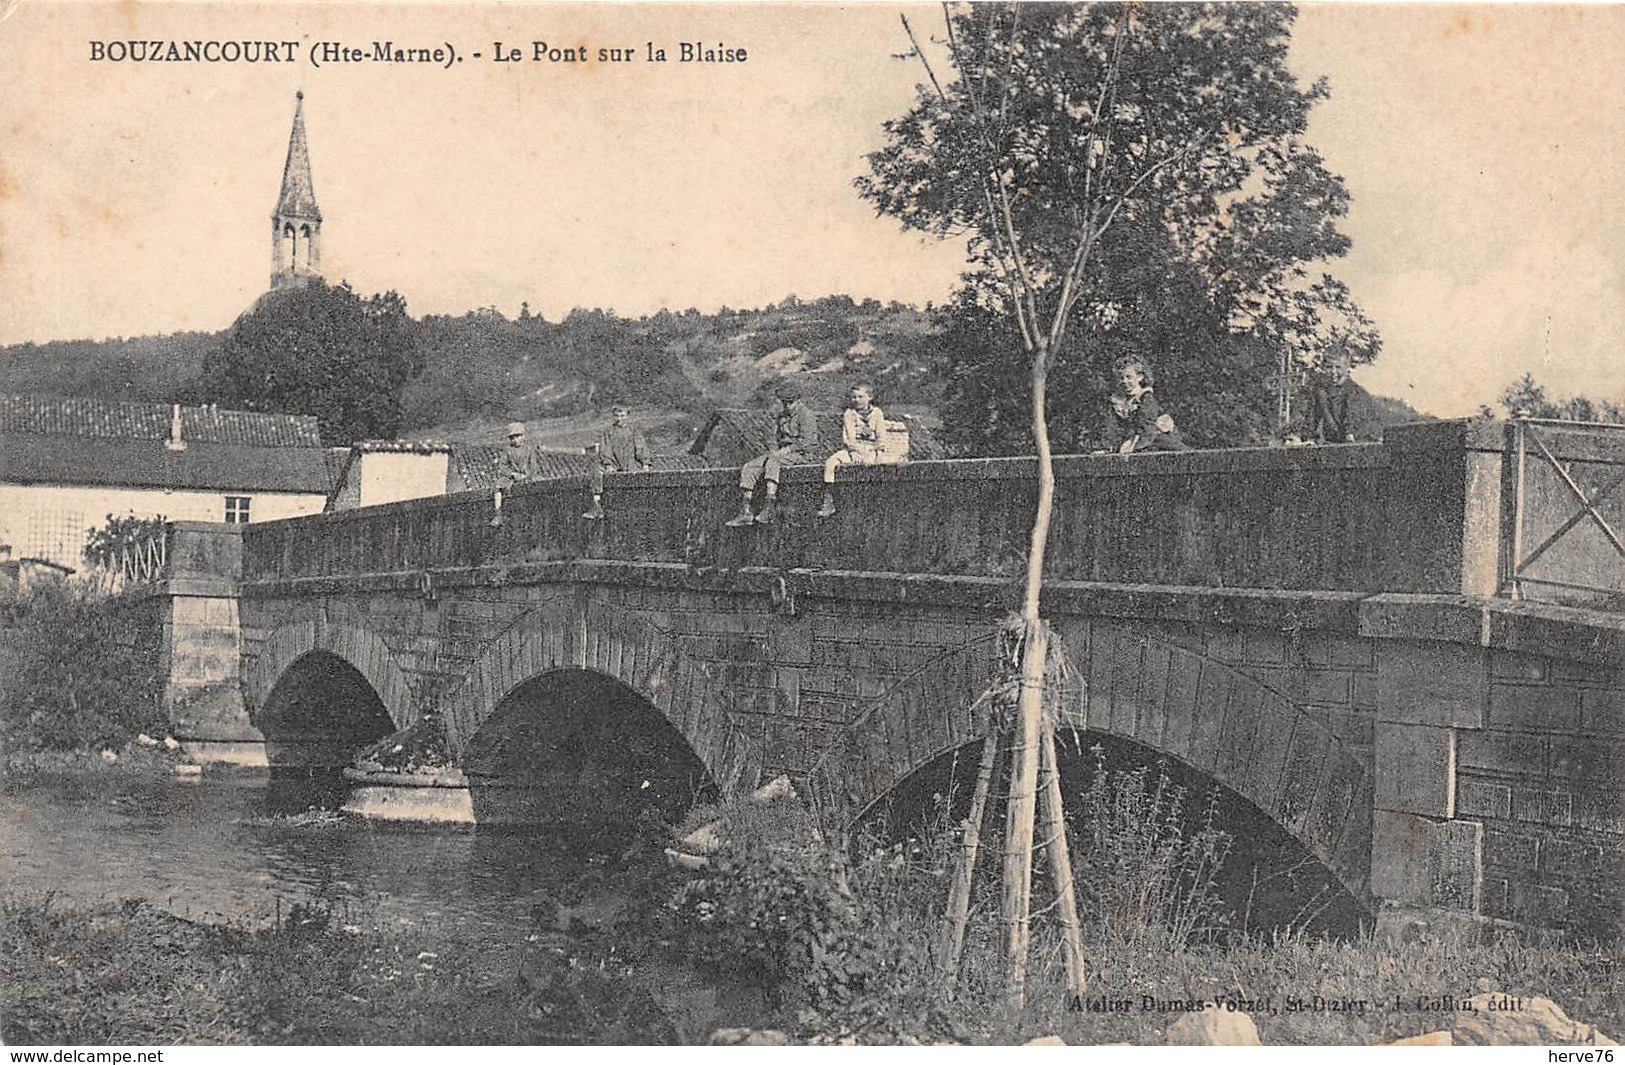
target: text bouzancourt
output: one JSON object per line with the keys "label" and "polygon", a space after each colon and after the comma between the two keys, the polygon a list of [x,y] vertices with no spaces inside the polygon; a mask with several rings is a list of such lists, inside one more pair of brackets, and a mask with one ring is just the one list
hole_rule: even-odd
{"label": "text bouzancourt", "polygon": [[89,60],[95,62],[122,62],[289,63],[296,62],[299,54],[299,44],[295,41],[239,40],[89,40]]}

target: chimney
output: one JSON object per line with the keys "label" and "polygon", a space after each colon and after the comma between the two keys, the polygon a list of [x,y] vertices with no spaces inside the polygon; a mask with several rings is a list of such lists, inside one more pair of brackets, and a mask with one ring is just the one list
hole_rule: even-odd
{"label": "chimney", "polygon": [[169,451],[182,451],[186,449],[186,444],[182,438],[181,421],[181,405],[177,403],[172,406],[172,416],[170,436],[165,446]]}

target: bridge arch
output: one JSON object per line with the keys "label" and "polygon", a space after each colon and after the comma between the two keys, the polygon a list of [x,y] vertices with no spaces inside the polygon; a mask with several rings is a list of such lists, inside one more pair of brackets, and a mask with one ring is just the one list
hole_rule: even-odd
{"label": "bridge arch", "polygon": [[[1277,690],[1217,660],[1140,631],[1114,626],[1084,626],[1061,633],[1077,676],[1065,694],[1061,725],[1114,736],[1188,765],[1249,801],[1330,869],[1357,899],[1369,898],[1372,769],[1326,727]],[[879,696],[823,755],[812,774],[812,789],[822,800],[857,820],[909,776],[942,756],[980,740],[988,732],[989,707],[978,702],[994,669],[992,634],[944,652]]]}
{"label": "bridge arch", "polygon": [[482,649],[464,677],[447,695],[443,704],[449,748],[457,761],[463,761],[475,736],[508,697],[524,685],[550,673],[584,671],[609,677],[650,704],[681,734],[715,785],[725,793],[756,783],[758,750],[729,712],[725,688],[713,680],[705,667],[681,655],[673,634],[633,612],[604,603],[570,600],[546,603],[520,616]]}
{"label": "bridge arch", "polygon": [[371,686],[396,730],[404,729],[417,721],[418,711],[408,679],[397,658],[378,635],[352,616],[333,621],[325,614],[286,623],[274,629],[261,646],[245,681],[252,714],[265,710],[275,689],[295,665],[316,651],[330,655],[354,671]]}

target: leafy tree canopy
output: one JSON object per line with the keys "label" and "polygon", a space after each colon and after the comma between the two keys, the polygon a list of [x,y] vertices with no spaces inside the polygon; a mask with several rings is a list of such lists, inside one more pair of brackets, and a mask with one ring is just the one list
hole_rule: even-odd
{"label": "leafy tree canopy", "polygon": [[392,291],[362,300],[346,283],[334,286],[315,281],[296,289],[269,294],[233,326],[219,348],[206,357],[197,389],[200,400],[246,410],[316,415],[325,442],[342,446],[362,439],[395,437],[402,426],[402,397],[405,386],[422,369],[416,324],[407,314],[404,299]]}
{"label": "leafy tree canopy", "polygon": [[[1380,339],[1343,284],[1315,266],[1345,254],[1350,241],[1335,228],[1348,209],[1348,190],[1303,137],[1310,108],[1329,93],[1323,81],[1302,88],[1285,63],[1295,9],[1285,5],[976,5],[950,10],[944,41],[953,77],[920,87],[912,110],[886,125],[886,146],[869,157],[871,173],[857,181],[860,193],[908,227],[942,235],[967,233],[971,266],[945,320],[944,343],[951,367],[945,432],[965,450],[1024,451],[1032,446],[1010,282],[991,236],[1007,223],[1022,245],[1037,321],[1050,321],[1064,305],[1067,342],[1054,352],[1047,408],[1058,445],[1086,446],[1104,411],[1115,359],[1128,353],[1151,361],[1162,397],[1195,441],[1214,445],[1256,441],[1272,430],[1273,400],[1264,380],[1283,365],[1297,369],[1339,353],[1356,365],[1376,357]],[[1083,263],[1072,291],[1066,285],[1073,262]],[[1001,204],[994,193],[1014,189]]]}
{"label": "leafy tree canopy", "polygon": [[1603,400],[1596,400],[1583,396],[1576,396],[1563,400],[1556,400],[1548,396],[1544,387],[1535,380],[1531,374],[1526,373],[1520,380],[1507,388],[1500,397],[1499,403],[1509,416],[1521,410],[1527,411],[1531,417],[1580,421],[1625,423],[1625,405]]}

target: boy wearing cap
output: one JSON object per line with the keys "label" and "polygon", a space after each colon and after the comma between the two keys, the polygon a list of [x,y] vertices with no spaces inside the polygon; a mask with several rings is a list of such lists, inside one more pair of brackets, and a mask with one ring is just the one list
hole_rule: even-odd
{"label": "boy wearing cap", "polygon": [[489,523],[494,527],[500,527],[503,523],[502,509],[503,501],[503,489],[535,476],[540,472],[540,462],[538,450],[525,444],[526,427],[522,421],[507,422],[506,431],[508,446],[503,449],[498,461],[497,479],[498,485],[493,495],[494,515]]}
{"label": "boy wearing cap", "polygon": [[537,448],[525,445],[526,429],[524,423],[516,421],[507,424],[508,445],[503,451],[499,461],[498,478],[503,487],[534,477],[540,472],[540,462]]}
{"label": "boy wearing cap", "polygon": [[596,447],[598,461],[590,472],[592,507],[581,516],[589,520],[601,520],[605,516],[601,504],[605,474],[611,472],[649,471],[652,465],[649,449],[644,435],[627,424],[631,409],[622,403],[612,406],[612,423],[600,433]]}
{"label": "boy wearing cap", "polygon": [[[792,381],[784,380],[775,389],[775,396],[781,401],[781,408],[777,415],[775,433],[776,446],[764,454],[745,463],[741,470],[740,487],[742,495],[741,512],[725,524],[731,527],[740,527],[753,524],[771,524],[775,519],[775,504],[782,465],[813,462],[818,449],[818,434],[814,413],[801,401],[799,388]],[[761,512],[752,516],[751,503],[757,481],[766,480],[766,502]]]}

